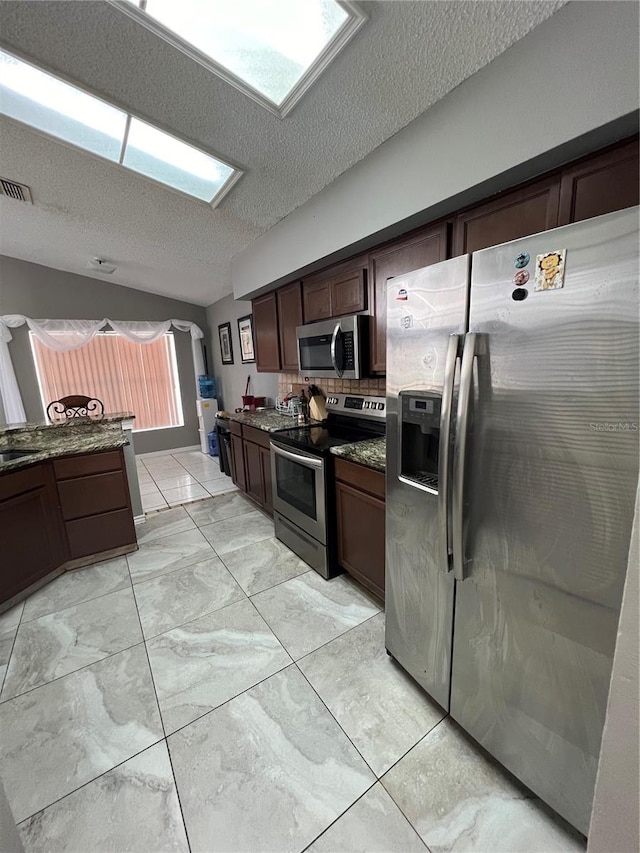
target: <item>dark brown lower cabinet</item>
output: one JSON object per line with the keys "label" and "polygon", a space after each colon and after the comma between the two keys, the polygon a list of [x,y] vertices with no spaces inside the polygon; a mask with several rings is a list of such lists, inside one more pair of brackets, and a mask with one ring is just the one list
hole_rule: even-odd
{"label": "dark brown lower cabinet", "polygon": [[336,482],[337,531],[339,564],[352,576],[383,600],[385,595],[385,474],[345,460],[337,459],[335,468]]}
{"label": "dark brown lower cabinet", "polygon": [[271,488],[270,441],[269,433],[249,426],[242,426],[242,442],[245,474],[246,478],[246,495],[270,514],[274,513],[273,508]]}
{"label": "dark brown lower cabinet", "polygon": [[75,568],[111,556],[113,552],[124,553],[138,548],[122,449],[113,450],[72,456],[46,461],[0,475],[0,526],[3,542],[3,569],[0,573],[0,607],[20,600],[44,582],[70,568]]}
{"label": "dark brown lower cabinet", "polygon": [[232,433],[231,438],[231,453],[232,481],[241,491],[246,492],[247,488],[246,484],[245,467],[242,438]]}
{"label": "dark brown lower cabinet", "polygon": [[36,586],[38,582],[55,573],[67,558],[67,550],[52,467],[47,461],[18,471],[8,472],[0,477],[0,529],[2,533],[2,571],[0,575],[0,604],[10,600],[23,591]]}

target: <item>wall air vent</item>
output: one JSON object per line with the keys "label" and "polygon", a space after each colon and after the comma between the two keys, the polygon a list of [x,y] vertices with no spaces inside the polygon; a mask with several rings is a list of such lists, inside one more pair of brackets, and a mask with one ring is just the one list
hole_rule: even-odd
{"label": "wall air vent", "polygon": [[0,178],[0,194],[4,195],[15,200],[32,204],[33,202],[31,191],[29,187],[25,185],[4,178]]}

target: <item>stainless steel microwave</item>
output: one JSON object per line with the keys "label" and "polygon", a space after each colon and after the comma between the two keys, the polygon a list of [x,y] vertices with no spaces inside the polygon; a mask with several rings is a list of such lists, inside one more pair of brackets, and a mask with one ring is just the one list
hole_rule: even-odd
{"label": "stainless steel microwave", "polygon": [[339,318],[312,323],[296,328],[299,371],[304,377],[332,377],[344,379],[359,379],[366,375],[366,367],[369,315],[352,315]]}

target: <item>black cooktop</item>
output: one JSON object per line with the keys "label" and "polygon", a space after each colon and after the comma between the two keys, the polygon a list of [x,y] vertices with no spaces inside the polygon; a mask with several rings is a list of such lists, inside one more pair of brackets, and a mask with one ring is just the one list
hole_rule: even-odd
{"label": "black cooktop", "polygon": [[377,429],[368,424],[366,429],[359,424],[355,425],[326,421],[322,426],[303,427],[272,433],[271,438],[278,442],[322,455],[329,453],[330,448],[352,443],[384,435],[384,424]]}

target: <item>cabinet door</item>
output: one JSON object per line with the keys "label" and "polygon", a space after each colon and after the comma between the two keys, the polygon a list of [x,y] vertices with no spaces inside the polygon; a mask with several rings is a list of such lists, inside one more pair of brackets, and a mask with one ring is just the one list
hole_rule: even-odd
{"label": "cabinet door", "polygon": [[241,438],[235,435],[231,434],[232,480],[235,485],[243,491],[246,491],[246,487],[245,468],[243,450],[243,442]]}
{"label": "cabinet door", "polygon": [[246,480],[246,493],[262,506],[264,502],[264,488],[260,447],[252,442],[243,441],[244,451],[245,468]]}
{"label": "cabinet door", "polygon": [[261,461],[264,492],[264,499],[263,501],[264,509],[273,515],[273,501],[272,488],[271,465],[271,455],[270,450],[262,447],[259,448]]}
{"label": "cabinet door", "polygon": [[321,281],[303,282],[303,300],[304,320],[307,322],[330,318],[332,315],[331,292],[331,279],[326,279]]}
{"label": "cabinet door", "polygon": [[447,253],[448,223],[441,223],[418,233],[408,240],[396,241],[385,248],[372,253],[369,259],[369,271],[372,299],[373,327],[371,337],[371,372],[376,373],[386,373],[386,364],[387,302],[386,298],[387,280],[446,259]]}
{"label": "cabinet door", "polygon": [[296,333],[296,328],[303,324],[303,312],[301,286],[300,282],[295,282],[276,291],[279,326],[279,339],[281,362],[281,369],[298,371],[298,355]]}
{"label": "cabinet door", "polygon": [[332,316],[340,316],[355,313],[364,310],[366,306],[365,291],[365,271],[361,269],[351,273],[331,280],[331,300]]}
{"label": "cabinet door", "polygon": [[454,228],[454,256],[474,252],[478,250],[541,232],[557,226],[560,183],[560,176],[554,176],[534,183],[503,195],[493,201],[480,205],[456,216]]}
{"label": "cabinet door", "polygon": [[280,355],[278,333],[278,319],[276,293],[272,292],[252,301],[254,341],[256,353],[256,368],[258,372],[276,372],[280,370]]}
{"label": "cabinet door", "polygon": [[336,490],[338,529],[338,559],[341,566],[370,590],[384,600],[385,591],[385,502],[368,495],[340,482],[336,482]]}
{"label": "cabinet door", "polygon": [[559,225],[572,223],[637,205],[639,201],[639,149],[638,140],[631,142],[590,158],[563,171],[561,179]]}
{"label": "cabinet door", "polygon": [[58,506],[57,493],[50,463],[44,463],[21,470],[4,474],[0,478],[0,529],[2,533],[2,571],[0,575],[0,603],[4,603],[56,571],[67,559],[66,546],[63,536],[63,525]]}

